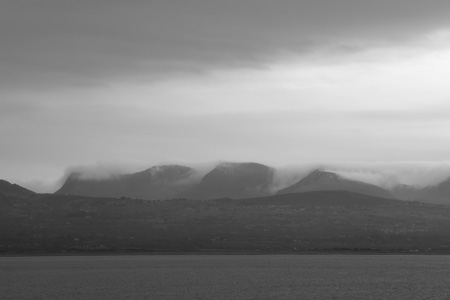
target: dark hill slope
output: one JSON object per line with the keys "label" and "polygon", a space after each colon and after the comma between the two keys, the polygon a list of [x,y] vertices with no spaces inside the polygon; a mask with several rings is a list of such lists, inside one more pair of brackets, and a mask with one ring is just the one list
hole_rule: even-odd
{"label": "dark hill slope", "polygon": [[340,190],[353,192],[363,194],[384,198],[393,198],[392,194],[386,190],[377,186],[357,181],[346,179],[335,173],[319,170],[315,170],[304,178],[295,184],[278,192],[277,194],[300,193],[314,191],[335,191]]}
{"label": "dark hill slope", "polygon": [[0,193],[1,193],[8,196],[19,197],[30,197],[36,195],[36,193],[27,189],[16,184],[12,184],[9,182],[4,180],[0,180]]}
{"label": "dark hill slope", "polygon": [[265,252],[356,251],[408,252],[417,250],[421,252],[449,252],[450,244],[448,237],[450,233],[450,206],[393,200],[341,191],[318,191],[239,200],[224,199],[212,200],[178,200],[156,201],[125,199],[94,198],[62,195],[40,195],[37,199],[29,200],[0,195],[0,253],[59,253],[110,252],[114,253],[133,252],[210,252]]}
{"label": "dark hill slope", "polygon": [[450,178],[449,178],[444,181],[434,186],[427,187],[421,190],[420,193],[421,199],[424,199],[429,201],[430,202],[435,203],[450,204]]}
{"label": "dark hill slope", "polygon": [[402,185],[396,186],[391,192],[399,199],[408,200],[413,200],[427,203],[444,204],[450,204],[450,177],[442,182],[436,185],[423,188],[417,188],[412,186]]}
{"label": "dark hill slope", "polygon": [[397,205],[404,206],[404,201],[378,197],[364,194],[339,190],[341,191],[315,191],[299,193],[293,193],[262,197],[243,199],[239,200],[229,199],[225,199],[221,201],[235,202],[236,204],[243,205],[289,205],[301,207],[331,206],[359,207],[363,206],[367,208],[384,206],[387,205]]}

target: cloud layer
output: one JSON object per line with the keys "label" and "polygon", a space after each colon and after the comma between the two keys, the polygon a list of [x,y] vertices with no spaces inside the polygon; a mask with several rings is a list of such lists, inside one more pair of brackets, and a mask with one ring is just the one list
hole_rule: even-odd
{"label": "cloud layer", "polygon": [[[414,162],[410,161],[388,162],[330,162],[293,164],[284,166],[279,166],[275,168],[274,178],[270,188],[273,194],[296,183],[313,171],[317,169],[336,173],[347,179],[369,183],[389,190],[399,185],[406,185],[421,188],[438,184],[450,178],[450,162]],[[47,189],[47,191],[54,191],[60,187],[65,181],[69,175],[73,175],[82,180],[100,180],[113,178],[123,174],[129,174],[147,169],[151,166],[141,166],[129,164],[105,163],[97,163],[92,165],[74,166],[67,169],[65,175],[57,182],[52,186],[50,185],[46,186],[41,182],[34,181],[22,183],[27,187],[38,192]],[[221,162],[195,163],[177,160],[163,162],[161,165],[170,164],[177,164],[192,167],[196,171],[190,180],[200,181],[202,177]]]}
{"label": "cloud layer", "polygon": [[299,56],[318,51],[323,51],[341,54],[357,52],[368,47],[404,43],[428,32],[448,27],[450,18],[450,5],[448,1],[395,0],[385,1],[339,0],[334,1],[324,0],[305,1],[283,0],[275,2],[267,0],[239,0],[220,1],[198,0],[144,1],[138,0],[126,1],[95,0],[89,1],[45,0],[37,2],[25,0],[8,0],[3,2],[0,14],[0,34],[2,42],[2,50],[0,56],[0,81],[3,87],[46,87],[101,85],[123,80],[156,80],[181,73],[203,72],[216,69],[263,65],[286,55]]}

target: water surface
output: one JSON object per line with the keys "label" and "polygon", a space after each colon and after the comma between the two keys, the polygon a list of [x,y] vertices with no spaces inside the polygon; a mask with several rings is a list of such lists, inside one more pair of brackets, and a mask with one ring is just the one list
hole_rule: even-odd
{"label": "water surface", "polygon": [[89,300],[142,299],[259,299],[347,299],[450,299],[450,256],[378,255],[309,255],[305,256],[283,255],[212,255],[140,256],[86,256],[44,257],[0,257],[0,298],[4,300],[39,299]]}

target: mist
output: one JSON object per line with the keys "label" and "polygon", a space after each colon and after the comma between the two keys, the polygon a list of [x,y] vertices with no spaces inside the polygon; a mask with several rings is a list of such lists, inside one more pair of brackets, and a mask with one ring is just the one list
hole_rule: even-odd
{"label": "mist", "polygon": [[62,180],[66,180],[70,176],[74,177],[81,180],[101,180],[113,178],[125,174],[141,171],[141,165],[136,163],[129,163],[121,162],[123,163],[111,162],[99,162],[92,164],[88,165],[72,166],[67,168],[63,176]]}
{"label": "mist", "polygon": [[399,184],[413,186],[419,188],[436,185],[450,177],[450,162],[428,162],[424,161],[416,162],[378,162],[372,163],[362,162],[340,163],[332,163],[328,164],[328,170],[335,172],[347,179],[357,180],[379,186],[388,189],[392,188]]}

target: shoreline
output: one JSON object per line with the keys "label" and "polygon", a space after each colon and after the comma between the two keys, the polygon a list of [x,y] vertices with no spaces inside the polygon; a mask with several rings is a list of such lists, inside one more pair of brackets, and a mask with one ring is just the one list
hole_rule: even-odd
{"label": "shoreline", "polygon": [[59,256],[63,257],[76,256],[154,256],[199,256],[203,255],[208,256],[232,256],[237,255],[252,256],[274,256],[279,255],[302,256],[349,255],[356,255],[360,256],[371,255],[379,256],[390,255],[406,255],[411,256],[415,255],[426,256],[443,256],[450,255],[450,251],[416,251],[418,252],[410,251],[330,251],[325,250],[319,251],[248,251],[222,251],[207,250],[203,251],[141,251],[135,252],[131,251],[117,252],[34,252],[12,253],[0,253],[0,257],[50,257]]}

